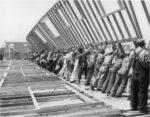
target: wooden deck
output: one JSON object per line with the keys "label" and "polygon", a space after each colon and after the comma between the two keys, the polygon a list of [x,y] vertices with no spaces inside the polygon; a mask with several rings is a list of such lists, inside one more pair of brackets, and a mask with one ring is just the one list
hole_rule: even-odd
{"label": "wooden deck", "polygon": [[[23,117],[27,116],[31,117],[46,116],[62,117],[79,116],[99,116],[101,117],[111,115],[121,116],[125,113],[121,113],[130,109],[129,105],[129,101],[126,100],[126,98],[112,98],[98,92],[89,90],[88,88],[83,86],[83,84],[79,85],[70,83],[64,80],[59,78],[54,74],[47,71],[28,61],[22,60],[14,60],[10,61],[6,61],[0,62],[0,116],[14,116]],[[130,114],[126,113],[127,117]]]}
{"label": "wooden deck", "polygon": [[109,114],[120,114],[122,110],[113,108],[109,105],[105,105],[104,102],[96,101],[81,93],[72,87],[66,82],[62,80],[56,76],[54,74],[50,73],[34,64],[24,60],[17,61],[13,60],[11,61],[6,61],[0,62],[0,115],[3,116],[36,116],[34,117],[41,116],[78,116],[82,115],[84,116],[89,115],[93,116],[102,115],[108,115],[108,111],[110,111]]}

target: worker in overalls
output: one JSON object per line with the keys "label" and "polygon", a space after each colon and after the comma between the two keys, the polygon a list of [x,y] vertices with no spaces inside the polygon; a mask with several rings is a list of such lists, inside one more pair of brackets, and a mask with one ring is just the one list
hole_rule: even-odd
{"label": "worker in overalls", "polygon": [[[133,72],[133,76],[131,80],[131,110],[134,111],[138,110],[139,109],[139,112],[143,113],[147,113],[148,111],[147,106],[148,94],[149,78],[149,54],[147,50],[145,48],[144,50],[145,44],[144,40],[139,40],[136,42],[136,46],[137,46],[134,52],[133,61],[133,66],[132,64]],[[138,107],[139,105],[139,108]]]}

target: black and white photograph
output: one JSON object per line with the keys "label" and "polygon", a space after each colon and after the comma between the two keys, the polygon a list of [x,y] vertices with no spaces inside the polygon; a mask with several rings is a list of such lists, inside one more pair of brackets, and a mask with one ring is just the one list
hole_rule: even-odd
{"label": "black and white photograph", "polygon": [[150,117],[150,0],[0,0],[0,117]]}

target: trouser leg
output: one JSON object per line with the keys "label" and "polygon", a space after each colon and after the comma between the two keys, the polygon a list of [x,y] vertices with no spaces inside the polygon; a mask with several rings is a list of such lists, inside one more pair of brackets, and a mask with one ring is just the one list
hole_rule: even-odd
{"label": "trouser leg", "polygon": [[147,110],[147,106],[148,96],[148,91],[149,79],[149,75],[147,74],[146,76],[145,74],[141,72],[139,78],[138,76],[139,84],[139,108],[141,111],[146,110]]}
{"label": "trouser leg", "polygon": [[78,80],[79,84],[82,76],[83,71],[83,67],[79,67]]}
{"label": "trouser leg", "polygon": [[97,87],[101,74],[101,70],[100,70],[97,72],[98,74],[92,85],[95,87]]}
{"label": "trouser leg", "polygon": [[94,70],[94,66],[92,66],[92,67],[88,69],[87,78],[85,84],[86,86],[90,85],[91,80],[93,75]]}
{"label": "trouser leg", "polygon": [[103,85],[107,77],[108,72],[104,72],[103,74],[102,72],[99,78],[97,86],[97,90],[101,90],[103,87]]}
{"label": "trouser leg", "polygon": [[121,75],[119,74],[116,75],[116,80],[113,87],[112,88],[111,92],[111,96],[115,96],[118,88],[121,82]]}
{"label": "trouser leg", "polygon": [[102,92],[105,92],[107,88],[110,78],[111,74],[111,72],[108,72],[107,78],[106,79],[104,83],[102,88]]}
{"label": "trouser leg", "polygon": [[128,78],[126,74],[125,75],[121,75],[121,80],[122,78],[121,83],[121,85],[119,87],[117,91],[116,96],[122,96],[122,94],[124,91],[127,85]]}
{"label": "trouser leg", "polygon": [[114,84],[116,77],[116,71],[111,71],[111,74],[109,79],[110,79],[108,83],[107,90],[106,88],[106,93],[110,93],[111,90]]}
{"label": "trouser leg", "polygon": [[87,79],[87,65],[85,65],[83,69],[83,70],[82,74],[84,71],[85,79]]}
{"label": "trouser leg", "polygon": [[133,76],[131,80],[131,108],[135,108],[134,109],[138,107],[139,103],[138,98],[139,87],[139,83],[137,79],[137,75],[133,73]]}
{"label": "trouser leg", "polygon": [[131,90],[131,77],[133,76],[128,76],[127,80],[128,78],[126,90],[127,94],[129,94],[130,96]]}

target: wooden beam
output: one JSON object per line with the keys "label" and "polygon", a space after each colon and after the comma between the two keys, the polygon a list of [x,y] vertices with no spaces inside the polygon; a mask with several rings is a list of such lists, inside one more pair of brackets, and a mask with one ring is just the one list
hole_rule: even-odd
{"label": "wooden beam", "polygon": [[[107,41],[108,44],[117,43],[123,43],[136,41],[138,38],[136,37],[132,37],[134,38],[129,38],[122,40],[112,41],[114,42],[110,41]],[[97,43],[93,45],[98,45],[96,46],[101,45],[106,43]]]}
{"label": "wooden beam", "polygon": [[89,98],[83,94],[82,94],[71,87],[67,85],[64,85],[66,88],[72,91],[78,95],[79,95],[80,98],[86,102],[90,102],[94,103],[95,101]]}
{"label": "wooden beam", "polygon": [[33,93],[31,88],[29,86],[28,88],[29,92],[33,102],[35,107],[35,109],[40,109],[39,105],[34,95],[34,93]]}
{"label": "wooden beam", "polygon": [[[109,36],[111,40],[113,40],[112,36],[105,21],[99,9],[97,4],[96,4],[95,0],[93,0],[94,5],[96,9],[101,20]],[[100,7],[102,6],[100,5],[99,5]]]}
{"label": "wooden beam", "polygon": [[145,2],[144,0],[141,0],[142,5],[147,18],[147,19],[150,25],[150,13],[149,15],[150,12],[149,12]]}
{"label": "wooden beam", "polygon": [[[111,28],[113,33],[114,33],[114,37],[115,35],[117,42],[119,39],[117,33],[116,33],[111,21],[109,17],[106,17]],[[113,39],[112,41],[114,41]]]}
{"label": "wooden beam", "polygon": [[56,112],[67,111],[75,109],[77,109],[81,110],[83,108],[88,108],[88,107],[90,108],[94,106],[94,107],[102,105],[101,104],[101,102],[96,103],[98,102],[94,103],[88,103],[74,104],[61,106],[57,107],[59,106],[54,107],[56,106],[52,107],[45,107],[38,109],[23,110],[17,111],[11,111],[8,113],[9,112],[4,112],[0,114],[3,116],[13,116],[18,115],[31,114],[36,113],[40,114],[45,113],[51,113]]}
{"label": "wooden beam", "polygon": [[0,82],[0,89],[1,89],[5,80],[5,78],[2,78]]}
{"label": "wooden beam", "polygon": [[86,46],[88,43],[89,43],[87,39],[89,38],[87,36],[89,35],[87,35],[85,30],[82,24],[81,25],[81,21],[80,19],[77,23],[76,21],[76,24],[78,27],[80,31],[80,33],[81,33],[83,38],[85,42],[84,42]]}
{"label": "wooden beam", "polygon": [[68,2],[70,1],[63,1],[64,5],[65,3],[64,8],[65,6],[67,10],[72,18],[73,19],[72,24],[73,29],[72,30],[74,29],[75,30],[77,34],[78,40],[81,44],[85,46],[86,45],[83,40],[83,37],[81,36],[79,27],[75,24],[76,20],[78,20],[78,18],[76,14],[75,13],[75,12],[72,7],[70,3]]}
{"label": "wooden beam", "polygon": [[[79,9],[79,12],[81,15],[82,16],[83,20],[86,20],[87,23],[88,25],[88,26],[84,24],[84,27],[85,27],[89,35],[88,37],[88,39],[90,41],[90,43],[92,43],[95,42],[95,39],[98,40],[98,38],[96,37],[96,33],[94,32],[94,30],[87,16],[86,15],[85,11],[83,10],[83,8],[81,7],[81,4],[79,3],[79,1],[76,0],[74,0],[74,3],[75,3],[76,7]],[[93,32],[91,33],[90,30]],[[91,17],[88,15],[89,17]],[[93,35],[95,36],[93,37]],[[89,26],[89,28],[88,27]],[[89,29],[90,28],[90,30]],[[87,11],[86,12],[87,12]],[[93,34],[93,35],[92,35]],[[90,37],[89,36],[90,36]],[[95,39],[94,38],[95,38]]]}
{"label": "wooden beam", "polygon": [[123,40],[125,38],[122,30],[119,24],[115,15],[114,13],[113,15],[112,15],[115,22],[120,33],[122,37]]}
{"label": "wooden beam", "polygon": [[132,13],[133,17],[134,20],[136,25],[135,25],[138,31],[139,37],[140,38],[144,37],[142,35],[142,34],[138,21],[135,13],[134,8],[132,4],[132,1],[130,0],[128,2]]}
{"label": "wooden beam", "polygon": [[[102,38],[102,37],[97,28],[88,10],[83,0],[81,0],[81,3],[86,13],[88,18],[87,17],[88,25],[89,25],[92,32],[94,36],[94,39],[92,35],[91,36],[92,39],[94,43],[97,42],[99,42],[99,38],[103,39]],[[95,28],[96,33],[94,31]],[[91,25],[92,23],[93,27]],[[94,27],[94,29],[92,28]],[[97,33],[97,35],[95,34]],[[98,35],[98,37],[96,36]],[[91,22],[91,23],[90,24],[90,22]],[[93,29],[93,32],[92,30]]]}
{"label": "wooden beam", "polygon": [[[57,19],[57,22],[58,20],[61,27],[62,27],[63,31],[68,38],[68,39],[72,45],[72,47],[75,47],[75,44],[71,38],[73,37],[70,37],[69,33],[70,35],[70,33],[65,30],[64,20],[62,18],[59,13],[53,10],[52,12],[53,16]],[[63,13],[63,10],[62,11]]]}
{"label": "wooden beam", "polygon": [[139,36],[135,25],[129,10],[127,5],[125,1],[126,0],[123,0],[123,3],[126,10],[128,16],[131,22],[131,24],[137,37],[139,38]]}
{"label": "wooden beam", "polygon": [[[87,3],[96,21],[99,27],[99,28],[101,31],[103,35],[104,39],[103,38],[99,38],[102,40],[100,41],[105,41],[108,40],[105,34],[101,25],[98,20],[96,15],[89,1],[90,0],[87,0]],[[105,40],[105,39],[106,39],[107,40]]]}
{"label": "wooden beam", "polygon": [[118,9],[114,11],[103,16],[104,17],[106,17],[110,16],[114,14],[116,14],[120,11],[121,11],[125,10],[124,6],[123,8]]}
{"label": "wooden beam", "polygon": [[126,23],[121,11],[119,11],[119,15],[125,28],[127,33],[130,38],[131,36],[131,34]]}
{"label": "wooden beam", "polygon": [[100,7],[104,16],[106,15],[106,12],[100,0],[98,0],[98,4]]}
{"label": "wooden beam", "polygon": [[[69,12],[69,8],[67,11],[67,9],[62,1],[60,2],[61,6],[61,9],[60,9],[65,17],[68,21],[70,24],[70,25],[73,24],[72,17],[71,19],[71,14]],[[75,30],[69,30],[71,31],[67,30],[71,33],[72,32],[74,33],[69,35],[73,36],[72,37],[72,42],[73,40],[76,45],[79,45],[78,40],[79,40],[78,36],[77,31],[75,28],[75,27],[72,28]]]}
{"label": "wooden beam", "polygon": [[49,18],[55,26],[61,35],[62,35],[64,39],[64,41],[65,39],[68,44],[70,48],[72,45],[68,37],[64,31],[62,26],[59,20],[55,17],[54,18],[54,14],[51,12],[48,13],[49,17]]}

